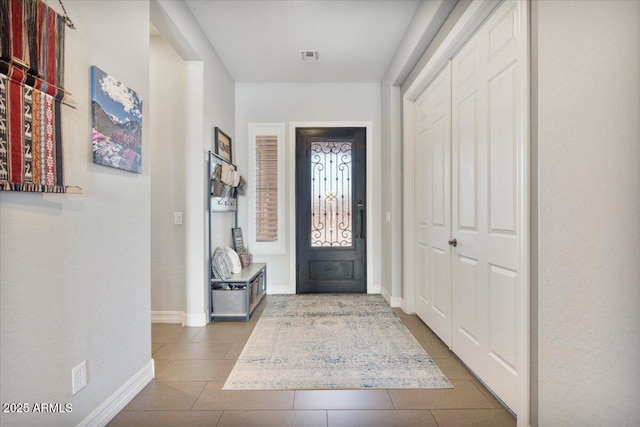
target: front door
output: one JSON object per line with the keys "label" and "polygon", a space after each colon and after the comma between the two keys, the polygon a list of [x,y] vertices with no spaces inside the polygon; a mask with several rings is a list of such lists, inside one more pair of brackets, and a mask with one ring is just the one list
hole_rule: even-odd
{"label": "front door", "polygon": [[366,293],[366,128],[346,128],[296,128],[296,221],[297,293]]}

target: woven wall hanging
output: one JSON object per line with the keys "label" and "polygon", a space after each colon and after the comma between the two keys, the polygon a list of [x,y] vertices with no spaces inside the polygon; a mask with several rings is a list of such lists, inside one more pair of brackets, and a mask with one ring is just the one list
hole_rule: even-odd
{"label": "woven wall hanging", "polygon": [[0,190],[63,193],[68,191],[64,184],[61,118],[61,105],[65,99],[64,82],[64,55],[65,27],[73,25],[68,17],[60,15],[41,0],[0,0]]}

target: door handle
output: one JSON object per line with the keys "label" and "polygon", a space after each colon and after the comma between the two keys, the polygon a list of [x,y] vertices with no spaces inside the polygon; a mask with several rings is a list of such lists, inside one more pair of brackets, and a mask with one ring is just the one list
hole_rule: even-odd
{"label": "door handle", "polygon": [[359,209],[360,222],[360,226],[359,237],[361,238],[365,238],[365,226],[364,217],[365,213],[364,204],[363,200],[359,199],[358,201],[357,199],[357,207],[361,209]]}
{"label": "door handle", "polygon": [[454,238],[454,239],[448,241],[448,244],[454,247],[458,246],[457,245],[457,239]]}

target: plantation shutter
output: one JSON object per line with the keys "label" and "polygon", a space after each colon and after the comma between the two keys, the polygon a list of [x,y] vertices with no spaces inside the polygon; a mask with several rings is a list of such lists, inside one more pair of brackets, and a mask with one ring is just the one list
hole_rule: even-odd
{"label": "plantation shutter", "polygon": [[277,136],[257,136],[255,145],[256,155],[255,171],[256,181],[255,187],[256,197],[256,242],[274,242],[278,240],[278,140]]}

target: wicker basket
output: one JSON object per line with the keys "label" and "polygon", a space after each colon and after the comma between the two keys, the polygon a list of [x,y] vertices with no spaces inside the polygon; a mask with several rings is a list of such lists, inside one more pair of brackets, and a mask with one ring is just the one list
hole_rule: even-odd
{"label": "wicker basket", "polygon": [[246,252],[238,254],[239,255],[242,267],[245,268],[251,265],[252,263],[252,255],[249,253]]}

